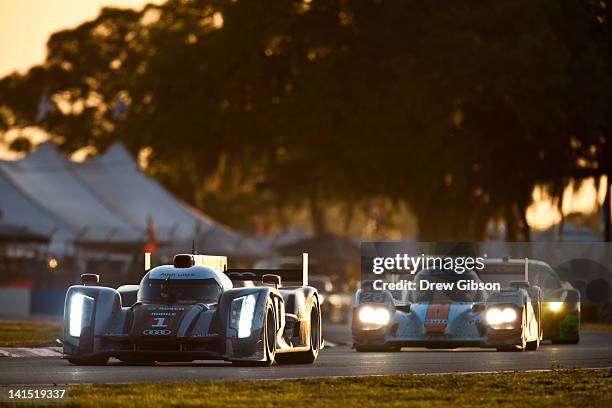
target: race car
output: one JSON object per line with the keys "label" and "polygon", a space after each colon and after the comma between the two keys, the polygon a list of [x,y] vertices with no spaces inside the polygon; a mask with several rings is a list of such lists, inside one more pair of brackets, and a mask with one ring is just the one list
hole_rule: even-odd
{"label": "race car", "polygon": [[506,287],[501,287],[497,290],[489,290],[474,271],[458,273],[452,270],[424,269],[414,275],[414,286],[409,290],[376,290],[379,285],[367,280],[356,294],[352,328],[352,336],[355,349],[360,352],[375,351],[397,351],[404,347],[448,348],[469,347],[495,348],[499,351],[522,350],[538,350],[541,338],[540,315],[540,288],[530,286],[526,281],[517,281]]}
{"label": "race car", "polygon": [[485,268],[479,274],[484,281],[507,283],[526,273],[527,279],[531,285],[537,286],[541,289],[542,303],[542,317],[541,322],[543,330],[543,340],[549,340],[554,344],[578,344],[580,337],[580,329],[581,311],[580,292],[568,282],[562,282],[552,267],[542,260],[502,258],[498,259],[488,259],[484,262]]}
{"label": "race car", "polygon": [[[323,346],[320,307],[316,289],[308,285],[308,269],[307,254],[303,255],[302,269],[286,270],[228,269],[226,257],[180,254],[174,257],[173,264],[157,266],[147,271],[139,285],[126,285],[116,289],[98,286],[99,275],[82,274],[82,285],[71,286],[66,293],[64,317],[63,355],[71,364],[104,365],[111,356],[127,363],[182,362],[217,359],[230,361],[240,365],[266,365],[290,363],[313,363]],[[260,286],[233,288],[233,282],[252,281],[262,282]],[[300,283],[296,286],[281,286],[281,279]]]}

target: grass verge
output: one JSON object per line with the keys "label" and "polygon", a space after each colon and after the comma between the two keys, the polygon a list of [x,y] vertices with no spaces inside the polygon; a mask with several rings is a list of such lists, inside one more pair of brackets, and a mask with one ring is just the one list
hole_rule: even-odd
{"label": "grass verge", "polygon": [[525,372],[484,374],[412,375],[272,381],[233,381],[177,382],[71,386],[67,406],[103,407],[194,406],[217,407],[327,407],[439,407],[452,408],[489,406],[502,407],[608,407],[612,406],[612,370],[562,370],[550,372]]}
{"label": "grass verge", "polygon": [[54,346],[56,338],[62,338],[62,324],[56,324],[33,323],[7,322],[0,322],[0,347],[31,347]]}

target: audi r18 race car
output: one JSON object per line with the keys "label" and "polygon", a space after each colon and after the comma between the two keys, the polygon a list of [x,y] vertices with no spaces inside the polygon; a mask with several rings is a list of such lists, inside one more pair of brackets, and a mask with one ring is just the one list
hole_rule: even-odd
{"label": "audi r18 race car", "polygon": [[569,283],[561,281],[552,267],[541,260],[500,258],[502,259],[489,259],[484,262],[486,268],[479,274],[484,281],[493,281],[509,283],[524,272],[526,267],[527,278],[531,285],[537,286],[541,289],[542,299],[542,317],[541,322],[543,330],[543,339],[551,341],[555,344],[577,344],[579,339],[581,312],[580,292]]}
{"label": "audi r18 race car", "polygon": [[[307,253],[303,255],[303,269],[288,270],[228,269],[226,257],[180,254],[174,257],[173,265],[158,266],[149,270],[138,285],[126,285],[116,289],[98,286],[99,275],[82,274],[83,285],[70,286],[65,299],[63,354],[72,364],[106,364],[110,356],[128,363],[152,363],[156,361],[185,361],[220,359],[243,365],[270,365],[274,363],[314,363],[323,345],[320,308],[317,291],[308,285]],[[233,288],[233,282],[242,281],[263,282],[260,286]],[[301,283],[296,286],[281,286],[281,276],[284,280]]]}
{"label": "audi r18 race car", "polygon": [[401,347],[418,346],[430,348],[483,347],[495,348],[499,351],[514,350],[538,350],[542,334],[540,323],[541,308],[539,288],[530,286],[526,281],[517,281],[498,290],[488,290],[475,272],[469,270],[461,274],[451,270],[423,269],[414,276],[414,287],[410,290],[376,290],[371,282],[363,282],[366,287],[357,291],[352,326],[352,336],[356,351],[398,351]]}

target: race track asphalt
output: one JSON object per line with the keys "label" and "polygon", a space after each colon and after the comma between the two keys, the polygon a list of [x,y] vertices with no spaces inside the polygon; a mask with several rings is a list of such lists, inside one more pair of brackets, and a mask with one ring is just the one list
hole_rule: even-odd
{"label": "race track asphalt", "polygon": [[[75,366],[58,358],[39,357],[31,358],[0,358],[0,384],[22,385],[31,384],[111,383],[176,380],[221,380],[296,379],[311,377],[358,376],[416,373],[484,372],[526,370],[540,370],[570,368],[597,368],[612,367],[612,332],[593,331],[582,333],[580,345],[544,345],[536,352],[498,352],[486,349],[431,350],[411,348],[395,353],[359,353],[344,345],[323,349],[315,365],[292,365],[265,367],[235,367],[228,363],[212,361],[175,364],[159,364],[152,366],[127,365],[112,359],[108,366]],[[331,327],[326,337],[331,341],[335,334],[337,342],[342,343],[346,336],[345,329]]]}

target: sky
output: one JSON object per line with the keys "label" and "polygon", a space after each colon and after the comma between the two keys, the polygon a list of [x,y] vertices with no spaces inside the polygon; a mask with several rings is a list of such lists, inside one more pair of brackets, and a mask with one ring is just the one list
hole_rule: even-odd
{"label": "sky", "polygon": [[107,6],[126,8],[141,8],[148,3],[160,3],[160,0],[0,0],[0,77],[15,71],[24,72],[31,66],[44,62],[46,55],[46,43],[50,35],[55,31],[74,27],[85,21],[96,17],[100,9]]}

